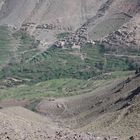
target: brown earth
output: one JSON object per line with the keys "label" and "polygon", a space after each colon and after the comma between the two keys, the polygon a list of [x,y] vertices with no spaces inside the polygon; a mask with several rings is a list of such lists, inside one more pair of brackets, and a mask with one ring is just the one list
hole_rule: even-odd
{"label": "brown earth", "polygon": [[[140,8],[139,4],[139,0],[103,0],[105,1],[97,0],[70,0],[72,1],[64,0],[60,0],[59,2],[56,0],[33,0],[35,1],[30,0],[26,1],[27,0],[1,0],[0,5],[0,25],[6,24],[20,28],[27,30],[30,34],[35,36],[37,39],[41,40],[44,45],[47,45],[57,40],[56,35],[61,32],[74,32],[80,29],[82,25],[86,26],[87,30],[88,40],[92,39],[95,40],[100,39],[117,30],[126,23],[132,20],[136,17],[136,14],[138,14],[137,17],[139,17]],[[80,30],[77,34],[82,36]]]}
{"label": "brown earth", "polygon": [[131,51],[135,52],[139,51],[140,47],[140,14],[138,13],[134,18],[127,23],[122,26],[119,30],[112,33],[108,36],[103,39],[102,42],[108,50],[110,50],[111,53],[113,51],[119,54],[124,54],[131,50]]}
{"label": "brown earth", "polygon": [[38,104],[37,108],[38,112],[39,112],[51,118],[62,127],[66,127],[83,130],[94,131],[99,133],[100,134],[117,136],[123,139],[125,139],[131,136],[132,135],[138,137],[140,137],[140,130],[139,132],[140,126],[140,114],[139,110],[140,104],[140,89],[139,91],[140,85],[139,86],[140,80],[140,76],[134,76],[134,77],[123,80],[117,80],[115,81],[111,84],[104,87],[83,95],[68,98],[58,99],[57,99],[53,101],[43,100]]}
{"label": "brown earth", "polygon": [[[134,75],[127,78],[113,80],[109,83],[101,87],[87,93],[71,97],[62,98],[54,99],[43,99],[35,106],[35,110],[42,115],[40,115],[18,106],[29,106],[32,101],[22,100],[14,100],[0,101],[0,106],[4,108],[0,110],[0,139],[5,140],[9,139],[14,140],[18,139],[21,140],[27,139],[28,140],[47,140],[64,140],[62,139],[75,140],[114,140],[114,139],[121,140],[126,140],[132,136],[137,140],[140,138],[140,110],[139,112],[140,104],[140,74]],[[87,83],[87,87],[89,86]]]}
{"label": "brown earth", "polygon": [[25,100],[21,99],[17,100],[18,99],[7,99],[5,100],[1,100],[0,103],[0,107],[3,108],[13,106],[20,106],[24,107],[29,105],[29,104],[32,102],[26,99]]}
{"label": "brown earth", "polygon": [[[0,110],[0,139],[5,140],[11,139],[12,140],[44,140],[48,139],[53,140],[93,140],[120,139],[125,140],[132,136],[136,138],[140,138],[140,81],[140,75],[136,75],[125,79],[120,79],[112,81],[112,83],[82,95],[73,97],[52,100],[44,99],[36,106],[37,112],[45,116],[39,115],[21,107],[9,107],[12,106],[28,106],[31,102],[27,100],[17,100],[11,99],[0,102],[0,107],[5,107]],[[115,51],[120,50],[119,54],[123,51],[125,56],[125,51],[130,49],[135,50],[139,50],[140,42],[140,4],[139,0],[103,0],[105,1],[97,0],[79,0],[75,1],[61,0],[60,1],[54,0],[0,0],[0,25],[8,24],[8,25],[16,30],[20,29],[25,30],[38,39],[44,44],[47,45],[57,40],[56,35],[61,32],[74,32],[74,38],[81,36],[89,40],[101,40],[105,47],[110,49],[111,53],[115,48]],[[97,134],[104,137],[97,137],[93,132]],[[113,136],[110,138],[106,138],[103,136]],[[92,133],[84,133],[89,131]],[[2,87],[3,89],[3,82]]]}
{"label": "brown earth", "polygon": [[[68,129],[64,129],[54,126],[52,122],[50,120],[43,116],[39,115],[21,107],[10,107],[12,108],[7,108],[0,110],[0,139],[3,140],[104,140],[104,137],[98,137],[94,134],[90,133],[85,133],[74,131],[72,131]],[[108,138],[108,140],[115,140],[115,138]]]}

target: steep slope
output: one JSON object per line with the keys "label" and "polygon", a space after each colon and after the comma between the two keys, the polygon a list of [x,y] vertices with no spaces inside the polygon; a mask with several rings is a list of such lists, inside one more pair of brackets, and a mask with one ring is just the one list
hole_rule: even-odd
{"label": "steep slope", "polygon": [[[53,0],[33,0],[35,1],[30,0],[26,1],[27,0],[21,0],[20,2],[17,0],[2,0],[0,5],[0,24],[7,24],[15,26],[19,28],[22,27],[22,29],[27,30],[32,35],[36,36],[37,39],[42,40],[42,43],[47,45],[52,43],[52,42],[56,41],[56,37],[58,33],[65,32],[73,32],[80,28],[81,26],[85,26],[87,29],[88,38],[93,40],[99,39],[120,28],[123,24],[127,22],[133,17],[135,17],[135,14],[139,12],[139,0],[133,0],[135,1],[127,0],[122,1],[120,0],[113,1],[115,0],[87,0],[88,1],[80,0],[75,1],[73,0],[70,1],[66,0],[59,0],[61,1]],[[78,35],[80,35],[80,32],[78,30]]]}
{"label": "steep slope", "polygon": [[91,133],[82,133],[65,129],[59,128],[50,123],[50,121],[45,117],[41,116],[26,109],[19,107],[15,107],[11,108],[8,108],[0,110],[0,130],[1,136],[0,134],[0,139],[5,140],[10,140],[8,139],[17,140],[15,139],[24,140],[26,139],[31,140],[67,140],[65,139],[74,140],[72,139],[79,140],[83,139],[86,140],[102,140],[105,138],[103,137],[98,137]]}
{"label": "steep slope", "polygon": [[83,95],[71,97],[69,98],[58,99],[53,101],[50,101],[44,100],[38,104],[37,109],[39,112],[44,114],[52,118],[61,125],[79,129],[97,132],[103,134],[107,134],[115,136],[120,137],[120,139],[126,139],[131,136],[140,137],[140,130],[139,132],[140,120],[139,121],[140,114],[139,109],[138,109],[140,105],[140,92],[139,88],[140,76],[138,75],[127,79],[117,80],[114,81],[107,85],[102,88],[101,87],[87,93]]}
{"label": "steep slope", "polygon": [[96,40],[96,39],[100,39],[100,38],[105,36],[114,31],[115,31],[120,28],[123,24],[127,22],[133,17],[135,17],[136,13],[138,13],[140,10],[139,5],[139,1],[137,0],[132,1],[130,0],[123,0],[125,1],[119,0],[115,1],[111,0],[109,0],[104,3],[97,12],[97,14],[99,18],[95,17],[91,20],[94,20],[94,18],[97,18],[93,24],[92,21],[89,25],[89,36],[93,36],[91,37]]}
{"label": "steep slope", "polygon": [[95,1],[87,0],[86,2],[82,0],[74,1],[75,0],[70,1],[64,0],[59,1],[53,0],[52,1],[48,0],[37,0],[33,1],[29,0],[30,1],[23,0],[19,2],[18,0],[3,0],[4,2],[2,3],[0,15],[1,15],[1,23],[12,24],[18,25],[19,26],[23,23],[34,23],[38,25],[39,24],[47,23],[50,24],[58,24],[57,26],[61,25],[62,27],[65,26],[69,27],[71,25],[74,29],[78,27],[81,24],[85,22],[87,17],[89,18],[90,17],[94,15],[94,14],[97,10],[102,2],[99,0]]}
{"label": "steep slope", "polygon": [[30,1],[23,0],[17,1],[19,0],[3,0],[2,4],[4,5],[1,6],[0,13],[0,18],[1,24],[7,24],[19,27],[30,14],[34,8],[37,2],[37,0],[33,1],[29,0]]}
{"label": "steep slope", "polygon": [[0,70],[9,63],[12,56],[14,57],[16,55],[15,52],[18,46],[18,42],[13,38],[11,30],[5,26],[0,26]]}
{"label": "steep slope", "polygon": [[118,0],[116,1],[110,0],[108,0],[103,2],[100,7],[97,11],[96,14],[85,22],[76,32],[66,39],[65,43],[71,44],[73,45],[74,43],[80,45],[90,40],[90,41],[95,40],[95,41],[98,40],[98,41],[107,36],[111,33],[118,30],[121,26],[130,21],[136,14],[140,12],[139,3],[139,1],[137,0],[133,1],[127,0],[122,1]]}
{"label": "steep slope", "polygon": [[[44,24],[48,24],[49,26],[53,26],[55,29],[50,35],[54,32],[61,32],[70,30],[74,30],[81,26],[87,19],[87,17],[91,17],[96,11],[102,2],[100,0],[96,1],[96,5],[94,1],[89,0],[85,2],[81,0],[75,1],[71,1],[63,0],[59,1],[53,0],[34,0],[36,1],[28,0],[30,1],[23,0],[19,2],[18,0],[6,0],[0,4],[4,6],[1,6],[0,17],[0,23],[3,24],[8,24],[13,25],[19,27],[23,24],[23,26],[28,23],[33,23],[33,25],[31,24],[31,29],[29,26],[29,30],[32,34],[35,29],[35,34],[40,38],[45,38],[44,36],[48,34],[44,29],[43,29],[36,31],[36,27],[40,25],[41,26]],[[51,39],[51,37],[48,38]]]}
{"label": "steep slope", "polygon": [[140,51],[139,48],[140,50],[140,17],[139,19],[140,15],[139,12],[131,21],[125,24],[117,31],[110,34],[110,35],[103,39],[102,43],[105,45],[106,49],[110,51],[111,52],[117,53],[120,54],[129,54],[138,55]]}

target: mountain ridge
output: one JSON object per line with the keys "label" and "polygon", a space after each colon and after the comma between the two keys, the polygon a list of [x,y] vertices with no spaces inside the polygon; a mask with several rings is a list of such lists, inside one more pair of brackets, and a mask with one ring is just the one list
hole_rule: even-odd
{"label": "mountain ridge", "polygon": [[[19,28],[23,25],[28,24],[22,27],[26,30],[32,35],[43,42],[52,42],[56,41],[56,34],[63,32],[73,32],[82,26],[86,24],[87,32],[89,39],[98,40],[117,30],[125,23],[129,21],[133,17],[135,17],[136,13],[139,13],[139,1],[137,0],[133,1],[129,0],[124,0],[123,2],[120,0],[115,1],[113,0],[106,0],[102,1],[98,0],[99,1],[91,0],[86,1],[81,0],[73,1],[61,0],[59,3],[55,0],[51,1],[47,0],[37,0],[33,1],[29,0],[28,2],[24,0],[20,1],[14,0],[8,1],[10,0],[3,0],[1,3],[0,16],[0,20],[1,18],[0,24],[8,24]],[[45,31],[45,24],[52,26],[51,30],[46,28]],[[55,25],[58,29],[53,30]],[[37,26],[42,26],[42,28],[37,28]],[[30,23],[34,24],[28,25]],[[105,26],[106,28],[102,27]]]}

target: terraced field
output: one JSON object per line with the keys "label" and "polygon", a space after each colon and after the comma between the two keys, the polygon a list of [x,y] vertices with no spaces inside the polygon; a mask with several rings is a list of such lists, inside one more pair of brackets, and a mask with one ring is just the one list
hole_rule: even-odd
{"label": "terraced field", "polygon": [[49,80],[47,81],[34,84],[17,83],[17,86],[16,83],[11,87],[7,87],[12,81],[1,80],[0,83],[0,84],[2,88],[0,91],[0,106],[2,107],[6,107],[10,105],[13,106],[17,105],[26,106],[30,109],[35,111],[36,110],[35,108],[38,103],[44,98],[52,100],[56,98],[64,97],[68,97],[85,94],[91,93],[95,90],[109,84],[117,78],[122,78],[127,76],[132,75],[133,72],[129,71],[123,71],[125,72],[120,71],[116,71],[116,72],[109,73],[97,76],[92,78],[87,81],[87,80],[74,79],[70,78],[64,79],[59,79]]}
{"label": "terraced field", "polygon": [[8,63],[10,56],[11,51],[13,46],[11,46],[11,40],[10,31],[8,31],[8,29],[6,27],[2,26],[0,28],[0,70],[2,67],[3,66],[7,63]]}
{"label": "terraced field", "polygon": [[36,82],[48,80],[53,79],[65,78],[88,79],[92,77],[105,72],[117,71],[121,71],[134,70],[130,67],[131,65],[131,60],[130,60],[126,57],[122,57],[110,56],[104,55],[104,47],[98,44],[94,45],[88,43],[83,46],[82,46],[80,50],[76,49],[68,48],[63,49],[54,47],[53,45],[51,48],[42,51],[38,45],[39,42],[34,40],[34,38],[23,32],[20,31],[13,33],[12,36],[15,40],[19,42],[15,52],[12,55],[12,61],[5,66],[1,71],[1,77],[11,77],[23,79],[25,78],[31,80],[32,82]]}

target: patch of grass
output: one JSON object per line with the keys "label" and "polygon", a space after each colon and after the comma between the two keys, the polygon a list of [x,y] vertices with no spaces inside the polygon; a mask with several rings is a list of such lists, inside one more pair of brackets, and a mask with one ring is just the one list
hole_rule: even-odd
{"label": "patch of grass", "polygon": [[[91,68],[90,70],[89,68],[91,64],[89,64],[82,60],[81,59],[80,57],[69,54],[70,50],[69,49],[63,50],[58,48],[52,49],[54,48],[50,48],[50,49],[43,53],[38,54],[33,56],[29,54],[28,53],[29,57],[25,57],[25,53],[24,55],[21,62],[10,65],[8,68],[10,72],[10,73],[7,74],[17,77],[25,77],[31,79],[36,82],[41,81],[49,80],[51,79],[66,78],[70,78],[87,79],[91,77],[95,76],[95,69]],[[7,69],[5,69],[4,71],[5,75],[7,73]]]}
{"label": "patch of grass", "polygon": [[114,71],[125,70],[129,70],[129,66],[130,62],[129,63],[128,58],[124,57],[119,57],[121,58],[113,56],[108,56],[110,57],[105,57],[105,63],[104,67],[106,68],[103,68],[107,71]]}
{"label": "patch of grass", "polygon": [[116,71],[111,73],[112,78],[115,78],[126,77],[131,75],[135,72],[132,71]]}
{"label": "patch of grass", "polygon": [[34,49],[37,48],[37,47],[39,43],[39,42],[35,40],[35,38],[30,36],[30,35],[25,32],[21,31],[18,31],[14,33],[13,36],[16,40],[19,40],[20,44],[20,46],[18,48],[18,52],[17,53],[30,50],[30,49]]}
{"label": "patch of grass", "polygon": [[32,110],[36,111],[35,108],[36,104],[43,98],[53,97],[55,98],[72,96],[89,93],[93,92],[96,89],[102,87],[111,83],[112,81],[112,79],[103,79],[97,78],[97,80],[93,79],[88,80],[81,80],[69,78],[65,79],[58,79],[50,80],[43,82],[41,82],[36,84],[28,85],[20,85],[16,87],[11,88],[3,89],[0,90],[0,100],[9,99],[27,99],[31,100],[31,104],[28,106],[26,106]]}
{"label": "patch of grass", "polygon": [[[0,71],[0,77],[7,77],[24,78],[31,79],[31,82],[39,82],[48,80],[53,79],[68,78],[85,79],[85,80],[98,75],[105,72],[128,70],[129,70],[130,64],[128,58],[122,57],[116,58],[118,57],[112,56],[104,56],[104,52],[105,52],[104,46],[103,46],[99,44],[94,45],[90,43],[88,43],[81,47],[81,49],[79,53],[79,55],[74,55],[71,53],[77,53],[77,50],[70,48],[63,49],[54,47],[49,48],[48,50],[44,52],[40,52],[38,48],[38,44],[39,42],[37,41],[32,37],[26,33],[21,31],[19,31],[15,33],[14,32],[13,37],[17,40],[18,40],[20,45],[18,47],[15,52],[17,57],[15,62],[12,58],[12,62]],[[2,62],[3,60],[5,64],[6,59],[7,58],[3,57]],[[85,59],[81,59],[81,55],[83,55]],[[2,54],[8,54],[5,50],[5,53]],[[3,48],[8,48],[9,47],[5,47]],[[10,49],[6,49],[7,51]],[[6,33],[5,29],[4,30]]]}
{"label": "patch of grass", "polygon": [[56,98],[61,97],[73,96],[81,94],[91,93],[92,92],[96,89],[102,87],[111,83],[115,78],[119,78],[128,76],[132,73],[129,71],[115,71],[117,72],[112,72],[111,75],[107,76],[103,75],[98,75],[98,76],[88,80],[81,80],[69,78],[63,79],[59,79],[49,80],[44,82],[36,83],[38,84],[23,85],[19,85],[15,87],[5,89],[1,89],[0,92],[0,100],[9,99],[27,99],[31,100],[31,104],[28,106],[27,107],[34,111],[36,111],[35,108],[36,104],[43,98],[52,97]]}
{"label": "patch of grass", "polygon": [[116,71],[128,70],[130,69],[130,65],[131,61],[129,61],[127,57],[118,57],[120,58],[113,56],[104,56],[104,52],[105,52],[104,46],[98,44],[94,45],[88,44],[85,46],[84,46],[82,51],[87,54],[87,58],[85,59],[86,63],[88,63],[92,65],[92,67],[97,69],[103,72]]}
{"label": "patch of grass", "polygon": [[10,37],[8,28],[5,26],[0,26],[0,69],[1,67],[1,66],[5,65],[7,62],[10,56],[11,47],[10,43],[11,39],[10,38],[12,37]]}
{"label": "patch of grass", "polygon": [[55,98],[72,96],[89,93],[91,93],[96,89],[102,87],[103,87],[109,84],[116,78],[126,77],[130,75],[132,73],[129,71],[115,71],[117,72],[112,72],[110,76],[99,75],[96,77],[92,78],[87,81],[88,80],[81,80],[69,78],[63,79],[57,79],[49,80],[44,82],[40,82],[36,84],[24,85],[19,85],[16,87],[9,88],[0,90],[0,100],[9,99],[27,99],[31,100],[31,104],[28,106],[27,107],[34,111],[36,111],[35,108],[36,104],[43,98],[53,97]]}
{"label": "patch of grass", "polygon": [[57,39],[63,39],[69,35],[71,33],[67,32],[65,32],[57,34]]}
{"label": "patch of grass", "polygon": [[70,96],[78,94],[76,91],[77,88],[85,83],[85,81],[84,80],[70,79],[56,79],[54,80],[50,80],[45,82],[37,83],[39,84],[27,85],[22,85],[14,88],[4,89],[0,90],[0,99],[9,99],[13,98],[20,99],[40,99],[44,97],[55,97]]}
{"label": "patch of grass", "polygon": [[53,47],[50,48],[46,51],[42,53],[39,53],[37,49],[34,50],[34,46],[31,45],[35,44],[31,41],[29,44],[33,47],[31,48],[25,44],[22,49],[25,49],[25,53],[24,51],[19,51],[24,52],[21,56],[21,60],[19,63],[15,63],[11,64],[7,67],[2,72],[5,77],[15,77],[26,78],[31,79],[32,82],[37,82],[44,81],[52,79],[68,78],[85,79],[85,80],[100,74],[104,72],[117,71],[128,70],[130,65],[129,66],[129,61],[125,58],[119,58],[112,56],[113,57],[108,56],[104,56],[104,50],[103,46],[97,44],[93,45],[89,43],[85,44],[86,45],[81,47],[80,53],[81,55],[85,55],[85,59],[81,59],[80,55],[76,55],[70,54],[73,52],[74,54],[76,50],[70,48],[64,49]]}

